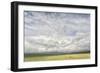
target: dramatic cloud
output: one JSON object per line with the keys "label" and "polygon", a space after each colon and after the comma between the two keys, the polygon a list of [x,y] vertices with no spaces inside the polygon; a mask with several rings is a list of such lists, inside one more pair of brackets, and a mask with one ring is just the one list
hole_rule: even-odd
{"label": "dramatic cloud", "polygon": [[90,49],[90,14],[86,14],[72,13],[53,12],[45,12],[29,11],[25,11],[24,13],[25,33],[25,53],[46,53],[57,52],[61,53],[59,52],[69,53],[76,52],[89,51]]}

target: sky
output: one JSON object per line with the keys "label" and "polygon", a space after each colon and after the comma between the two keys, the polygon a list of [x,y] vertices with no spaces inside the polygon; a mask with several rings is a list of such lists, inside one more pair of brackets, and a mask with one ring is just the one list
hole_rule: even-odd
{"label": "sky", "polygon": [[60,51],[68,53],[78,51],[78,52],[81,51],[89,51],[90,49],[90,14],[82,13],[72,13],[56,12],[51,12],[35,11],[24,11],[24,28],[25,34],[24,32],[25,36],[25,53],[29,53],[46,52],[62,52]]}

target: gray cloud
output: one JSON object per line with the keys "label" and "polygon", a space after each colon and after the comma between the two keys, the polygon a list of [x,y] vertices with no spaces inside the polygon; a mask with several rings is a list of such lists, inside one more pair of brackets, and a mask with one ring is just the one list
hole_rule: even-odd
{"label": "gray cloud", "polygon": [[[61,52],[70,52],[77,51],[76,47],[77,48],[79,48],[78,51],[89,51],[90,47],[90,39],[89,41],[90,37],[90,14],[86,14],[72,13],[53,12],[40,12],[34,11],[36,12],[32,11],[25,11],[24,13],[25,33],[25,53],[30,53],[41,52],[39,51],[43,52],[47,52],[54,51],[60,52],[58,51],[61,50],[63,51]],[[37,38],[37,39],[35,38],[36,36]],[[51,49],[56,49],[54,50]],[[69,43],[69,47],[68,45]],[[59,50],[58,49],[59,47]]]}

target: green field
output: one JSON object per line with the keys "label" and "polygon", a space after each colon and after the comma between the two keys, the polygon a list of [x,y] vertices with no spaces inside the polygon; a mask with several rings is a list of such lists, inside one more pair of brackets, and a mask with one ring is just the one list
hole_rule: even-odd
{"label": "green field", "polygon": [[78,59],[89,59],[90,57],[90,53],[77,53],[75,54],[52,54],[54,55],[48,54],[34,54],[28,55],[24,55],[24,61],[26,62],[30,61],[28,62],[33,61],[45,61],[58,60],[65,60]]}

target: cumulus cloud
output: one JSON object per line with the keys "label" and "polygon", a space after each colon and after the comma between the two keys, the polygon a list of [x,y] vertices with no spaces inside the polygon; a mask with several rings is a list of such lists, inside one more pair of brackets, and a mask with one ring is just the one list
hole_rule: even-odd
{"label": "cumulus cloud", "polygon": [[54,52],[54,53],[56,52],[63,53],[61,52],[66,53],[71,53],[76,52],[89,51],[90,49],[90,14],[75,13],[71,13],[55,12],[47,12],[31,11],[24,11],[24,17],[25,21],[24,19],[25,31],[25,53],[50,53]]}

